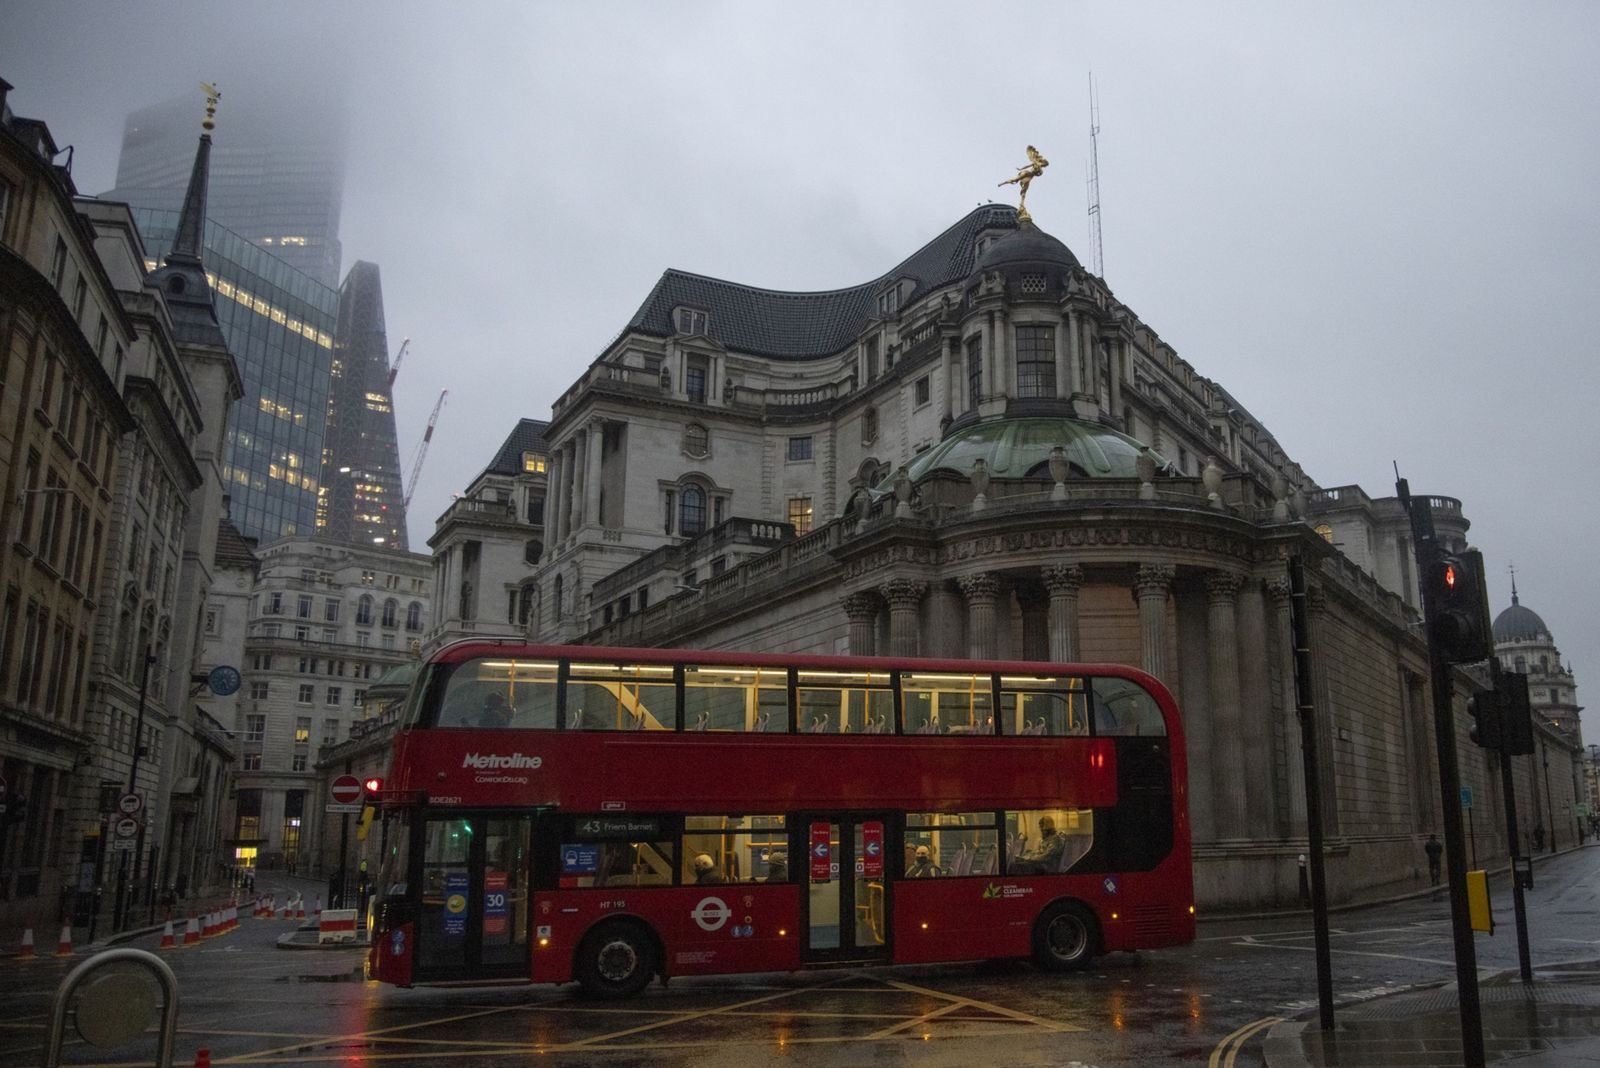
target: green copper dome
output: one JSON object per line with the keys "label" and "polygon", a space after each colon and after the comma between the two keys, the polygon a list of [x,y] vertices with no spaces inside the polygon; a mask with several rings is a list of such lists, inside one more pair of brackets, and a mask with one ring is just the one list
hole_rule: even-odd
{"label": "green copper dome", "polygon": [[[1095,423],[1064,417],[995,418],[958,430],[910,461],[905,468],[914,483],[935,470],[948,470],[964,476],[971,472],[975,460],[982,459],[993,478],[1048,477],[1048,461],[1052,448],[1061,446],[1071,467],[1071,478],[1137,478],[1136,460],[1148,447],[1130,436]],[[1168,461],[1151,451],[1157,470],[1169,469]],[[888,483],[880,482],[877,488],[884,488]]]}

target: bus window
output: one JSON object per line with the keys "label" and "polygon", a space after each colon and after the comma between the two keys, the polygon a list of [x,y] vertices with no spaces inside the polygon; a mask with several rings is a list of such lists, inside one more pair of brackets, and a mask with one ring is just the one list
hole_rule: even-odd
{"label": "bus window", "polygon": [[691,665],[684,668],[684,727],[692,731],[785,732],[788,728],[787,670],[782,668],[753,668]]}
{"label": "bus window", "polygon": [[1160,708],[1148,692],[1132,681],[1113,677],[1100,677],[1092,680],[1095,703],[1095,733],[1099,735],[1124,736],[1164,736],[1167,732]]}
{"label": "bus window", "polygon": [[[690,816],[686,817],[683,841],[681,879],[686,884],[709,883],[788,882],[785,816]],[[701,858],[710,861],[709,869]]]}
{"label": "bus window", "polygon": [[552,729],[556,726],[556,697],[557,665],[555,661],[525,661],[494,659],[478,659],[457,664],[446,680],[439,703],[439,713],[436,725],[442,727]]}
{"label": "bus window", "polygon": [[943,877],[994,874],[998,871],[999,837],[995,813],[990,811],[959,813],[907,813],[904,840],[905,864],[903,870],[906,878]]}
{"label": "bus window", "polygon": [[676,689],[671,665],[627,664],[622,665],[573,662],[570,667],[566,693],[566,724],[568,728],[587,730],[673,730],[676,722]]}
{"label": "bus window", "polygon": [[957,674],[905,673],[900,677],[903,700],[903,732],[909,734],[936,734],[943,733],[990,734],[994,733],[992,677],[986,674]]}
{"label": "bus window", "polygon": [[830,734],[864,734],[893,733],[893,696],[888,672],[802,670],[798,672],[797,701],[797,729],[803,733]]}
{"label": "bus window", "polygon": [[560,886],[574,888],[603,887],[666,886],[673,883],[673,845],[667,841],[565,841],[559,847],[560,869]]}
{"label": "bus window", "polygon": [[1046,677],[1001,675],[1001,721],[1006,734],[1017,735],[1071,736],[1089,734],[1087,700],[1083,679],[1074,677]]}
{"label": "bus window", "polygon": [[1092,809],[1055,809],[1005,812],[1006,874],[1054,874],[1070,871],[1094,845],[1094,813]]}

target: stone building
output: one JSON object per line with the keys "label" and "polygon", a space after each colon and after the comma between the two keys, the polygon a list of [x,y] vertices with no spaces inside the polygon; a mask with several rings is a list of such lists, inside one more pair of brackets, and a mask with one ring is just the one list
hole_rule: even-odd
{"label": "stone building", "polygon": [[353,725],[369,718],[366,690],[390,669],[414,660],[432,617],[432,572],[426,556],[378,546],[362,546],[315,537],[282,539],[257,550],[260,571],[250,595],[243,665],[244,683],[232,726],[238,746],[237,795],[227,844],[243,865],[299,866],[304,857],[317,854],[312,815],[326,800],[317,787],[316,752],[346,739]]}
{"label": "stone building", "polygon": [[118,446],[135,425],[123,393],[137,328],[97,250],[95,226],[84,215],[69,173],[54,163],[60,152],[44,123],[14,115],[4,99],[11,86],[0,80],[0,529],[0,780],[4,781],[5,811],[0,817],[0,928],[48,927],[67,909],[84,867],[92,880],[95,843],[73,833],[72,809],[82,783],[93,781],[94,738],[89,683],[95,629],[113,608],[98,600],[104,555],[113,521],[113,478]]}
{"label": "stone building", "polygon": [[433,552],[434,587],[439,593],[433,623],[425,638],[429,648],[466,636],[517,636],[527,632],[536,613],[538,590],[534,579],[544,548],[548,447],[543,436],[547,423],[523,418],[511,432],[486,467],[437,520],[435,532],[428,542]]}
{"label": "stone building", "polygon": [[1577,844],[1584,817],[1573,806],[1592,803],[1591,761],[1585,758],[1575,680],[1570,664],[1565,666],[1550,630],[1538,614],[1520,602],[1513,577],[1512,604],[1496,616],[1493,625],[1496,654],[1503,670],[1528,674],[1529,701],[1534,723],[1535,751],[1531,756],[1513,759],[1514,773],[1531,777],[1532,806],[1518,811],[1526,833],[1536,826],[1546,829],[1549,849]]}
{"label": "stone building", "polygon": [[[1284,562],[1293,553],[1307,561],[1323,814],[1334,898],[1366,885],[1420,877],[1425,836],[1440,827],[1440,792],[1409,526],[1397,500],[1371,497],[1356,486],[1321,488],[1228,391],[1193,368],[1062,244],[1007,207],[981,206],[875,281],[828,292],[784,293],[668,270],[621,333],[556,401],[548,429],[551,497],[530,633],[547,641],[953,657],[1016,657],[1135,663],[1167,681],[1185,712],[1198,899],[1206,906],[1293,902],[1307,828]],[[1455,742],[1463,780],[1492,805],[1499,779],[1461,725]],[[1469,525],[1457,499],[1424,496],[1446,546],[1462,547]],[[1505,847],[1492,824],[1478,828],[1480,858]],[[1457,672],[1457,717],[1473,682]]]}

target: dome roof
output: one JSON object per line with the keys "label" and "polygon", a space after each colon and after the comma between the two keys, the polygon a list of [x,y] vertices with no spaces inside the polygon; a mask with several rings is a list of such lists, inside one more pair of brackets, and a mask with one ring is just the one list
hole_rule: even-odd
{"label": "dome roof", "polygon": [[[948,470],[966,477],[977,459],[983,459],[990,475],[997,478],[1020,478],[1047,462],[1052,448],[1058,445],[1064,449],[1075,478],[1137,478],[1136,460],[1148,448],[1132,437],[1096,423],[1065,417],[994,418],[958,430],[911,460],[905,469],[914,483],[935,470]],[[1169,462],[1152,451],[1151,456],[1158,470],[1170,467]],[[882,480],[875,489],[886,490],[890,483]]]}
{"label": "dome roof", "polygon": [[1080,266],[1079,261],[1065,244],[1058,239],[1040,230],[1029,221],[1023,221],[1016,231],[994,241],[977,261],[974,271],[981,272],[1009,265],[1038,264],[1074,268]]}
{"label": "dome roof", "polygon": [[1525,641],[1551,638],[1550,631],[1540,616],[1525,606],[1520,605],[1517,596],[1513,591],[1513,604],[1497,615],[1492,626],[1494,641],[1499,642]]}

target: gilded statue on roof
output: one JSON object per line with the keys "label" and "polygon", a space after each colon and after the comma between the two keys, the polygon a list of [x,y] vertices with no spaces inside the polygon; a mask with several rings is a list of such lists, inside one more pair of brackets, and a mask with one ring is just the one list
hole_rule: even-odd
{"label": "gilded statue on roof", "polygon": [[1032,180],[1040,176],[1049,163],[1034,146],[1028,145],[1026,149],[1030,162],[1019,170],[1013,178],[1003,181],[997,185],[1018,184],[1020,189],[1018,212],[1019,220],[1032,220],[1025,207],[1026,195]]}

